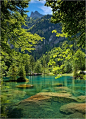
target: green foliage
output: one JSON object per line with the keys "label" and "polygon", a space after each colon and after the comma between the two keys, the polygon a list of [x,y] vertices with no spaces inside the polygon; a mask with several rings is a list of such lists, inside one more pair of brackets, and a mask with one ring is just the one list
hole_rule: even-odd
{"label": "green foliage", "polygon": [[25,70],[27,75],[30,73],[34,72],[35,60],[33,56],[29,55],[26,55],[29,57],[25,57],[26,53],[24,56],[25,60],[23,59],[25,61],[24,65],[25,63]]}
{"label": "green foliage", "polygon": [[1,77],[5,76],[6,74],[7,67],[4,61],[1,61],[0,64],[1,68],[1,72],[0,73]]}
{"label": "green foliage", "polygon": [[17,80],[18,72],[18,66],[17,68],[15,63],[13,63],[10,67],[8,72],[8,76],[9,76],[11,80]]}
{"label": "green foliage", "polygon": [[65,37],[69,37],[73,40],[76,40],[79,45],[79,46],[84,47],[85,47],[85,16],[84,18],[85,14],[85,2],[84,0],[82,1],[66,1],[60,0],[54,1],[50,0],[46,0],[46,5],[51,7],[53,12],[53,17],[52,15],[51,21],[54,23],[58,23],[60,22],[62,26],[62,33],[58,33],[57,31],[52,31],[54,32],[58,35],[57,36]]}
{"label": "green foliage", "polygon": [[35,60],[33,56],[30,56],[30,63],[31,71],[33,72],[35,64]]}
{"label": "green foliage", "polygon": [[72,63],[70,62],[65,61],[64,63],[65,65],[64,69],[65,73],[69,73],[72,72]]}
{"label": "green foliage", "polygon": [[[41,61],[44,60],[43,57],[47,58],[45,57],[48,55],[49,55],[49,59],[47,63],[46,64],[46,68],[48,68],[50,72],[54,73],[52,74],[57,74],[57,77],[59,77],[59,74],[68,73],[74,72],[74,76],[76,76],[77,71],[80,70],[84,70],[85,68],[85,54],[82,50],[78,49],[77,51],[78,46],[74,46],[76,45],[71,43],[72,42],[65,41],[59,46],[61,47],[55,47],[45,55],[40,58]],[[74,51],[73,49],[74,47]]]}
{"label": "green foliage", "polygon": [[[32,53],[31,53],[34,57],[36,59],[40,58],[42,54],[44,54],[52,49],[57,43],[53,43],[57,40],[57,36],[56,38],[55,33],[52,34],[52,30],[55,29],[59,31],[57,32],[61,32],[61,27],[59,23],[58,24],[54,24],[50,22],[51,16],[52,15],[45,15],[45,16],[41,18],[36,21],[33,20],[32,27],[31,26],[28,30],[29,32],[38,34],[40,36],[46,38],[41,42],[39,42],[38,46],[40,47],[36,48],[36,51],[32,51]],[[53,36],[53,38],[51,41],[48,39],[52,38]],[[29,20],[28,23],[30,21],[28,17],[27,19]],[[32,25],[30,24],[29,24],[30,26]],[[34,22],[34,26],[33,24]]]}
{"label": "green foliage", "polygon": [[80,70],[85,70],[85,53],[83,52],[79,49],[80,50],[76,50],[78,51],[74,54],[73,59],[73,68],[75,71]]}
{"label": "green foliage", "polygon": [[21,78],[25,79],[26,75],[25,66],[22,65],[24,64],[20,64],[18,71],[18,74]]}
{"label": "green foliage", "polygon": [[54,78],[56,79],[61,77],[61,73],[59,76],[59,74]]}
{"label": "green foliage", "polygon": [[[25,22],[26,16],[27,18],[26,11],[24,10],[27,6],[28,8],[28,3],[30,0],[15,1],[9,0],[3,0],[5,1],[1,1],[1,37],[2,35],[1,40],[1,45],[2,43],[1,52],[1,56],[2,54],[1,60],[3,64],[2,63],[2,69],[3,69],[2,73],[4,73],[1,75],[4,75],[8,69],[11,70],[13,64],[11,63],[15,62],[18,68],[20,63],[24,63],[25,66],[26,59],[25,61],[24,56],[26,57],[26,55],[24,55],[25,51],[28,50],[26,51],[30,52],[36,48],[34,46],[40,41],[42,41],[43,37],[42,39],[39,35],[35,34],[34,35],[29,32],[27,32],[27,30],[21,27],[24,25],[25,27],[26,23],[25,25],[26,20]],[[3,68],[4,65],[5,68]]]}
{"label": "green foliage", "polygon": [[40,61],[38,60],[35,65],[34,72],[37,73],[42,73],[42,66]]}
{"label": "green foliage", "polygon": [[[16,80],[17,75],[23,78],[25,78],[26,74],[34,72],[39,73],[43,72],[44,73],[49,72],[49,71],[54,73],[55,74],[68,73],[72,71],[73,69],[74,73],[75,76],[78,69],[79,70],[84,70],[85,63],[85,56],[84,52],[81,51],[83,50],[77,50],[80,45],[84,48],[84,34],[85,36],[84,29],[84,16],[83,18],[84,10],[84,0],[83,2],[79,1],[71,2],[58,0],[60,1],[47,1],[46,4],[52,7],[53,12],[52,21],[54,23],[58,23],[57,25],[50,23],[50,20],[51,16],[47,15],[43,17],[39,20],[35,20],[30,19],[30,21],[26,21],[26,17],[27,17],[26,13],[24,10],[24,8],[28,7],[28,3],[30,0],[15,1],[9,0],[3,0],[5,1],[1,1],[1,36],[2,34],[1,41],[2,45],[1,52],[1,56],[2,54],[1,60],[2,76],[6,75],[8,70],[9,70],[8,75],[14,80]],[[49,46],[50,42],[47,40],[49,39],[53,29],[56,34],[57,34],[57,37],[68,37],[73,38],[73,42],[72,44],[66,41],[62,43],[61,42],[59,47],[55,47],[54,46],[55,44],[52,40],[50,48]],[[44,53],[46,53],[39,60],[37,60],[36,65],[34,58],[30,55],[24,53],[29,53],[37,47],[36,44],[37,44],[39,43],[39,44],[41,48],[41,51],[39,47],[36,55],[36,52],[33,53],[33,57],[35,54],[35,59],[39,57]],[[31,25],[34,20],[34,24],[29,30],[23,28],[22,26],[26,26],[24,25],[29,24]],[[44,52],[51,50],[51,47],[54,47],[51,51],[47,53]],[[44,36],[45,38],[45,44],[42,40]],[[62,35],[61,33],[61,29],[60,24],[62,24]],[[32,32],[33,33],[35,34],[33,36]],[[19,67],[18,71],[17,67]],[[72,12],[75,11],[77,12]]]}

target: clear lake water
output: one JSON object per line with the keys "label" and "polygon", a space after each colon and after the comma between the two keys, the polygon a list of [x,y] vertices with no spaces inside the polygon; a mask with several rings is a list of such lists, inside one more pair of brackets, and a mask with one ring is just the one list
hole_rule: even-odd
{"label": "clear lake water", "polygon": [[[60,112],[60,107],[65,104],[69,103],[70,102],[58,101],[53,101],[55,100],[49,101],[41,101],[40,104],[32,103],[24,104],[19,105],[19,103],[23,100],[35,95],[40,92],[49,92],[66,93],[70,94],[74,97],[83,96],[85,96],[85,84],[86,80],[76,80],[69,76],[63,76],[57,79],[55,79],[55,76],[27,76],[27,77],[29,80],[29,82],[23,82],[19,83],[15,82],[4,82],[10,78],[4,78],[4,81],[2,85],[4,85],[1,89],[2,102],[1,106],[2,106],[1,110],[2,114],[2,117],[11,118],[22,118],[20,119],[27,118],[63,118],[67,119],[69,115],[68,115],[64,113]],[[21,84],[30,84],[34,86],[35,87],[29,88],[17,88],[16,86],[20,85]],[[60,89],[56,87],[65,87],[67,88]],[[77,118],[79,118],[78,116],[77,114]]]}

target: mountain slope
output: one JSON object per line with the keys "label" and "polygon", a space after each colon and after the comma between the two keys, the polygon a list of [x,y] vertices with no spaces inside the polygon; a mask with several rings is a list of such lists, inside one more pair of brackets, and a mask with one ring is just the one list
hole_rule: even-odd
{"label": "mountain slope", "polygon": [[34,18],[35,19],[43,17],[44,15],[41,14],[37,11],[33,12],[32,11],[30,17]]}
{"label": "mountain slope", "polygon": [[46,15],[40,18],[36,19],[29,17],[31,18],[27,18],[27,22],[26,20],[28,32],[30,32],[34,34],[35,33],[41,36],[42,37],[46,38],[45,39],[37,45],[36,46],[36,50],[32,52],[32,54],[36,60],[37,59],[41,57],[40,56],[46,52],[47,52],[53,48],[53,47],[58,46],[59,42],[65,40],[65,38],[63,37],[56,37],[56,34],[51,32],[53,31],[52,30],[56,29],[60,34],[61,32],[61,27],[60,23],[56,24],[54,24],[50,22],[51,16],[52,15]]}

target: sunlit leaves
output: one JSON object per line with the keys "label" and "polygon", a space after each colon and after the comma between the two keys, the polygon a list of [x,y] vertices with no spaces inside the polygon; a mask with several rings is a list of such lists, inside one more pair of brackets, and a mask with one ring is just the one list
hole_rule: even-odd
{"label": "sunlit leaves", "polygon": [[12,80],[16,80],[17,78],[18,72],[18,68],[17,68],[15,63],[14,63],[10,66],[9,70],[8,75],[11,79]]}
{"label": "sunlit leaves", "polygon": [[52,56],[54,57],[53,58],[57,57],[57,54],[56,54]]}
{"label": "sunlit leaves", "polygon": [[42,73],[42,65],[40,61],[38,60],[36,63],[35,68],[34,66],[34,71],[37,73]]}
{"label": "sunlit leaves", "polygon": [[68,46],[71,48],[74,46],[72,45]]}
{"label": "sunlit leaves", "polygon": [[[52,22],[55,23],[55,24],[60,22],[62,25],[62,33],[55,32],[57,31],[55,30],[52,32],[56,33],[57,38],[58,37],[60,36],[63,37],[67,37],[72,39],[70,40],[74,40],[78,41],[77,44],[80,44],[80,47],[85,47],[84,43],[85,45],[85,16],[84,18],[85,14],[85,1],[62,1],[64,0],[57,1],[59,0],[55,1],[50,1],[52,0],[48,1],[47,0],[46,5],[51,7],[53,12],[53,15],[51,19]],[[77,37],[78,32],[79,34]],[[74,38],[75,37],[77,38]]]}
{"label": "sunlit leaves", "polygon": [[54,78],[57,79],[61,77],[63,76],[60,74],[59,74]]}
{"label": "sunlit leaves", "polygon": [[53,30],[52,33],[57,33],[57,30]]}
{"label": "sunlit leaves", "polygon": [[[35,46],[38,42],[43,40],[44,39],[40,37],[40,36],[36,34],[32,34],[26,30],[27,29],[22,28],[22,25],[26,26],[25,22],[26,16],[27,18],[26,11],[25,12],[24,8],[28,7],[28,3],[30,0],[15,1],[15,0],[14,1],[10,0],[3,0],[5,1],[1,1],[1,25],[2,23],[1,28],[1,35],[2,35],[1,39],[2,49],[1,53],[2,55],[1,59],[3,63],[3,66],[5,66],[5,61],[9,67],[8,67],[9,69],[10,75],[9,73],[10,77],[12,77],[11,74],[15,77],[16,70],[15,72],[14,70],[16,65],[17,66],[19,66],[19,63],[24,63],[23,65],[25,65],[25,60],[23,62],[23,59],[25,55],[22,53],[25,53],[25,51],[30,52],[35,49]],[[4,74],[5,70],[9,70],[8,69],[4,68],[3,71]],[[13,75],[13,70],[15,73]],[[13,66],[14,63],[15,66]],[[11,48],[12,45],[12,50]]]}
{"label": "sunlit leaves", "polygon": [[4,75],[5,76],[7,68],[8,68],[3,60],[2,62],[1,60],[0,64],[1,70],[1,74],[0,72],[1,75],[1,79]]}
{"label": "sunlit leaves", "polygon": [[24,63],[20,63],[19,65],[18,74],[21,78],[25,79],[26,75],[25,66],[22,64]]}
{"label": "sunlit leaves", "polygon": [[83,52],[79,49],[80,50],[76,50],[78,51],[74,54],[73,59],[73,66],[74,70],[78,70],[85,69],[85,53]]}
{"label": "sunlit leaves", "polygon": [[48,63],[48,65],[55,65],[56,64],[55,60],[54,62],[52,58]]}
{"label": "sunlit leaves", "polygon": [[[59,74],[67,72],[70,72],[72,69],[72,59],[73,61],[72,49],[73,45],[72,44],[70,45],[69,46],[68,41],[64,41],[62,45],[61,46],[61,47],[54,48],[51,52],[50,60],[49,60],[48,64],[51,68],[52,66],[52,72],[55,74]],[[70,71],[69,69],[70,67]]]}

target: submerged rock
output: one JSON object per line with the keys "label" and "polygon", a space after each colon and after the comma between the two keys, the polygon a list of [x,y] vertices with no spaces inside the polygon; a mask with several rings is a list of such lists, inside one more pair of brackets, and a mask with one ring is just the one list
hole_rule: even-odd
{"label": "submerged rock", "polygon": [[[13,90],[15,89],[11,89],[7,92],[9,93],[2,93],[1,98],[2,99],[2,103],[6,104],[4,103],[6,103],[7,107],[11,104],[14,105],[17,103],[19,103],[21,101],[18,99],[23,98],[24,98],[26,94],[26,92],[25,91]],[[4,102],[3,103],[3,101],[4,101]]]}
{"label": "submerged rock", "polygon": [[71,96],[71,94],[64,93],[60,93],[48,92],[42,92],[38,93],[36,95],[32,96],[31,97],[24,100],[19,103],[24,103],[35,102],[44,101],[42,102],[49,101],[47,102],[52,101],[53,101],[57,102],[55,101],[60,102],[69,102],[73,101],[76,102],[76,99],[75,98]]}
{"label": "submerged rock", "polygon": [[63,86],[63,84],[61,83],[57,83],[53,85],[58,87],[60,86]]}
{"label": "submerged rock", "polygon": [[62,87],[64,86],[60,87],[55,87],[53,88],[57,91],[72,91],[67,87]]}
{"label": "submerged rock", "polygon": [[31,96],[31,97],[26,99],[20,102],[23,103],[31,102],[44,101],[48,101],[52,98],[49,96],[37,95],[33,95],[35,96]]}
{"label": "submerged rock", "polygon": [[76,112],[73,114],[68,115],[67,119],[68,118],[84,118],[84,115],[82,113]]}
{"label": "submerged rock", "polygon": [[49,90],[48,89],[45,89],[41,90],[41,92],[49,92]]}
{"label": "submerged rock", "polygon": [[50,92],[41,92],[36,94],[39,95],[39,94],[42,95],[54,97],[71,97],[72,95],[71,94],[63,93]]}
{"label": "submerged rock", "polygon": [[73,101],[76,102],[77,101],[75,97],[72,97],[72,95],[68,93],[63,93],[49,92],[43,92],[39,93],[36,95],[40,95],[52,97],[53,102],[54,101],[65,102],[69,102]]}
{"label": "submerged rock", "polygon": [[86,96],[78,96],[77,99],[78,102],[86,102]]}
{"label": "submerged rock", "polygon": [[20,88],[33,88],[34,86],[30,84],[20,84],[22,85],[18,85],[15,87]]}
{"label": "submerged rock", "polygon": [[65,87],[61,86],[63,87],[54,87],[54,89],[56,92],[63,93],[71,93],[71,89],[67,88],[69,87]]}
{"label": "submerged rock", "polygon": [[[61,101],[66,102],[64,101],[68,102],[75,101],[77,100],[73,97],[72,96],[71,94],[64,93],[48,92],[41,92],[39,93],[38,93],[35,95],[23,100],[17,104],[18,107],[23,109],[23,115],[24,113],[23,117],[28,118],[26,117],[31,118],[29,117],[34,118],[38,118],[36,117],[42,118],[44,117],[45,119],[45,116],[49,118],[48,114],[49,115],[51,114],[52,116],[50,117],[55,117],[55,118],[58,117],[57,109],[59,111],[60,108],[62,104],[58,102],[63,102]],[[62,117],[67,116],[66,114],[71,114],[73,113],[73,112],[71,113],[71,111],[67,112],[69,113],[63,114],[64,113],[59,113],[64,116]],[[81,110],[79,112],[77,112],[74,110],[74,113],[78,114],[78,113],[82,113],[83,112],[80,112]],[[67,115],[70,117],[72,117],[75,115]],[[65,107],[63,111],[63,109],[61,110],[65,113]],[[82,116],[82,114],[79,114],[80,116],[81,118]],[[72,103],[74,105],[78,103]],[[56,117],[54,116],[55,113]],[[27,117],[25,116],[28,115]],[[70,102],[69,104],[71,104]]]}
{"label": "submerged rock", "polygon": [[56,90],[69,90],[69,88],[67,87],[55,87]]}
{"label": "submerged rock", "polygon": [[72,113],[70,114],[77,112],[79,112],[85,114],[86,110],[85,105],[86,107],[86,103],[71,103],[61,106],[60,111],[64,113],[68,114]]}

